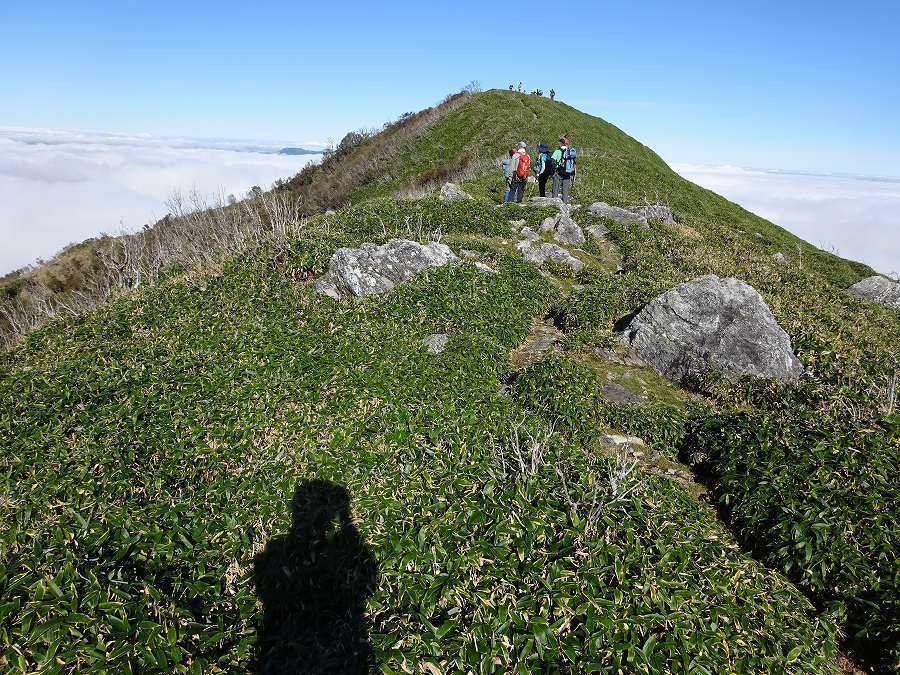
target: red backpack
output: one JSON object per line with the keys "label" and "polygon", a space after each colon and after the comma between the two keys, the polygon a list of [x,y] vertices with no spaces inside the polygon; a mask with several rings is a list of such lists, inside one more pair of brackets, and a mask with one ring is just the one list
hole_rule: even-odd
{"label": "red backpack", "polygon": [[522,178],[529,176],[530,164],[530,156],[525,152],[519,152],[519,159],[516,171],[517,177]]}

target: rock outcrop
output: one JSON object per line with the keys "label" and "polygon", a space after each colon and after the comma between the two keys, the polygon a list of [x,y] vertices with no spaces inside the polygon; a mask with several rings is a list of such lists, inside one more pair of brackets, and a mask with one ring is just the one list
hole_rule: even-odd
{"label": "rock outcrop", "polygon": [[583,232],[580,226],[568,215],[564,213],[560,213],[556,218],[548,217],[542,223],[541,230],[547,232],[551,232],[554,239],[562,243],[577,246],[583,246],[586,240]]}
{"label": "rock outcrop", "polygon": [[589,211],[594,215],[607,218],[624,225],[647,225],[650,220],[659,220],[671,225],[676,225],[671,208],[661,204],[647,204],[630,206],[626,208],[612,206],[604,202],[596,202],[589,207]]}
{"label": "rock outcrop", "polygon": [[554,206],[560,208],[567,206],[560,198],[532,196],[528,202],[530,206],[540,207],[549,206]]}
{"label": "rock outcrop", "polygon": [[520,234],[525,239],[529,241],[536,241],[540,239],[540,234],[530,227],[526,226],[521,229]]}
{"label": "rock outcrop", "polygon": [[346,295],[363,296],[387,292],[397,285],[408,280],[426,268],[442,266],[457,260],[457,256],[446,245],[435,242],[424,244],[404,239],[393,239],[382,245],[367,242],[356,248],[340,248],[331,256],[328,274],[316,283],[316,290],[336,299]]}
{"label": "rock outcrop", "polygon": [[578,271],[582,269],[584,265],[582,262],[573,256],[565,249],[557,245],[549,243],[545,243],[539,246],[535,246],[530,240],[524,240],[517,243],[517,249],[524,258],[529,261],[538,264],[542,264],[547,261],[560,263],[569,265],[573,270]]}
{"label": "rock outcrop", "polygon": [[642,216],[626,209],[619,207],[612,206],[604,202],[596,202],[589,207],[589,212],[593,215],[607,218],[624,225],[647,225],[647,220]]}
{"label": "rock outcrop", "polygon": [[642,217],[647,221],[658,220],[670,225],[676,225],[671,209],[667,206],[660,204],[646,204],[628,207],[628,210]]}
{"label": "rock outcrop", "polygon": [[593,237],[598,239],[607,237],[605,236],[609,234],[608,228],[598,223],[596,223],[591,225],[586,228],[587,232]]}
{"label": "rock outcrop", "polygon": [[851,294],[890,307],[900,309],[900,283],[891,280],[885,277],[878,275],[874,275],[858,282],[847,289]]}
{"label": "rock outcrop", "polygon": [[732,380],[748,375],[785,380],[795,379],[803,373],[803,367],[792,351],[789,337],[775,320],[769,308],[755,289],[738,279],[706,275],[681,285],[655,298],[635,315],[624,330],[623,337],[630,351],[672,381],[680,382],[690,375],[717,369]]}
{"label": "rock outcrop", "polygon": [[441,187],[439,198],[440,200],[450,202],[457,202],[469,200],[471,197],[454,183],[448,182]]}

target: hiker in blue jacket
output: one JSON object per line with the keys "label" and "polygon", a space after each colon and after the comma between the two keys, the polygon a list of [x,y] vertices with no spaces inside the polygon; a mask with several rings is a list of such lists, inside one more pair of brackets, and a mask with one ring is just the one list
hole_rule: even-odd
{"label": "hiker in blue jacket", "polygon": [[503,199],[504,202],[510,201],[510,189],[509,185],[511,177],[510,163],[516,149],[514,148],[509,150],[508,156],[501,161],[501,165],[503,172],[504,183],[506,187]]}

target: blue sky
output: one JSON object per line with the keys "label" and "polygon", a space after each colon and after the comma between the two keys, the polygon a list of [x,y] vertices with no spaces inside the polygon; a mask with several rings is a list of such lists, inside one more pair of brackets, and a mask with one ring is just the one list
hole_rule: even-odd
{"label": "blue sky", "polygon": [[297,173],[310,158],[255,153],[252,146],[308,145],[340,139],[348,130],[377,127],[403,113],[428,106],[476,79],[486,88],[521,82],[526,90],[555,88],[563,101],[610,121],[661,154],[678,172],[815,243],[888,272],[900,272],[900,180],[876,181],[828,175],[900,176],[900,0],[858,2],[612,2],[424,3],[272,2],[91,0],[87,2],[0,0],[0,273],[54,253],[66,244],[104,232],[135,229],[166,214],[166,197],[176,190],[235,195]]}
{"label": "blue sky", "polygon": [[403,112],[422,108],[474,79],[489,87],[522,81],[525,87],[555,88],[563,100],[612,121],[674,162],[700,162],[900,176],[900,2],[680,2],[446,3],[164,2],[6,2],[0,4],[0,126],[60,128],[110,132],[300,140],[339,138],[346,130],[377,125]]}

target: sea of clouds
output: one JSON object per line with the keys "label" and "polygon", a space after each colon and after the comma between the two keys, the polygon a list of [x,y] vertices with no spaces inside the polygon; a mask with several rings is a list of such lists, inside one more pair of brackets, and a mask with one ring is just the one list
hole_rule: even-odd
{"label": "sea of clouds", "polygon": [[778,170],[674,163],[672,167],[685,178],[722,195],[749,210],[785,228],[804,239],[824,249],[833,251],[846,258],[864,262],[883,274],[900,273],[900,178]]}
{"label": "sea of clouds", "polygon": [[[194,190],[205,196],[243,196],[251,186],[268,187],[276,180],[292,176],[310,161],[320,161],[321,155],[277,155],[281,147],[323,148],[323,144],[315,141],[287,142],[163,137],[145,134],[90,133],[44,129],[0,129],[0,275],[41,258],[49,258],[65,246],[99,234],[135,230],[167,214],[166,202],[176,189],[184,193]],[[900,178],[891,178],[675,163],[672,167],[683,176],[726,197],[815,244],[888,273],[900,272]]]}
{"label": "sea of clouds", "polygon": [[92,133],[44,129],[20,129],[0,128],[0,275],[41,258],[49,258],[65,246],[99,234],[135,230],[166,215],[166,202],[176,190],[186,193],[195,190],[210,199],[231,194],[241,198],[254,184],[266,188],[278,179],[289,178],[308,162],[321,160],[321,155],[277,155],[281,147],[322,148],[322,142],[262,142],[225,139],[170,138],[143,134]]}

